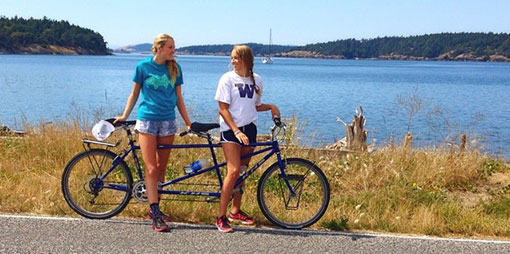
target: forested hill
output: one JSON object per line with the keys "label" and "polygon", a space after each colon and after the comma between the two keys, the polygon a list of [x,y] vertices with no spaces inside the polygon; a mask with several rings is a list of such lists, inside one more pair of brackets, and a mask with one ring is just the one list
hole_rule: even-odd
{"label": "forested hill", "polygon": [[[222,44],[220,45],[206,45],[194,46],[182,47],[177,49],[177,53],[183,54],[202,55],[230,55],[234,45],[232,44]],[[266,55],[270,53],[270,51],[274,53],[276,52],[278,53],[291,51],[293,49],[297,47],[295,46],[272,45],[270,49],[268,45],[253,43],[246,43],[246,45],[250,46],[256,56],[262,56]]]}
{"label": "forested hill", "polygon": [[109,53],[105,42],[102,35],[89,29],[73,25],[66,21],[58,21],[49,19],[45,17],[42,19],[26,19],[18,17],[9,18],[1,16],[0,19],[0,52],[7,53],[44,54],[86,54],[103,55]]}
{"label": "forested hill", "polygon": [[[360,40],[352,39],[339,40],[323,43],[310,44],[303,46],[289,46],[273,45],[270,50],[275,56],[286,57],[335,58],[340,59],[387,59],[410,60],[436,60],[459,61],[510,61],[510,34],[506,33],[441,33],[436,34],[402,37],[386,37]],[[206,45],[177,48],[177,54],[212,55],[229,55],[233,45],[228,43],[221,45]],[[269,49],[268,45],[248,43],[252,48],[255,55],[259,56],[269,54]]]}
{"label": "forested hill", "polygon": [[330,41],[332,42],[311,44],[296,48],[292,51],[288,52],[281,52],[278,56],[303,57],[313,57],[358,59],[391,59],[414,60],[447,60],[470,61],[510,61],[510,34],[506,33],[442,33],[435,34],[405,37],[387,37],[371,39],[357,40],[353,39]]}

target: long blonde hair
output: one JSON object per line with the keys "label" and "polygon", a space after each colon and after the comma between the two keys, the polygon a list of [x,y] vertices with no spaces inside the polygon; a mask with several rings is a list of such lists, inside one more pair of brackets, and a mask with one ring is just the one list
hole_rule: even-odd
{"label": "long blonde hair", "polygon": [[[167,34],[161,33],[156,36],[153,43],[152,47],[152,51],[154,55],[158,52],[158,48],[163,47],[169,39],[170,40],[174,41],[174,40],[171,36]],[[174,59],[175,60],[170,60],[166,62],[172,83],[176,83],[176,79],[179,74],[179,68],[178,68],[176,60]]]}
{"label": "long blonde hair", "polygon": [[245,45],[235,45],[232,51],[233,52],[237,55],[239,59],[248,70],[251,78],[254,85],[255,90],[257,94],[261,95],[261,92],[255,81],[253,69],[254,63],[254,57],[252,49],[249,46]]}

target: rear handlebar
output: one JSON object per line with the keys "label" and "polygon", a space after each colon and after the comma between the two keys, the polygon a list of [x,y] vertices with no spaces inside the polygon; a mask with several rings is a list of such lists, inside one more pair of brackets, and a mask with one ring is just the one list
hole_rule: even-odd
{"label": "rear handlebar", "polygon": [[109,118],[104,120],[110,123],[115,127],[118,127],[131,126],[136,124],[136,120],[131,120],[127,121],[119,122],[114,123],[115,119],[116,118]]}

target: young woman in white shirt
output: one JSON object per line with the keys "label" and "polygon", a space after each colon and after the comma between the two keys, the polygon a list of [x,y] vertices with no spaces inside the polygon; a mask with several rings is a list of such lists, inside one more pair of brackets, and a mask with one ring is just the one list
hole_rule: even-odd
{"label": "young woman in white shirt", "polygon": [[254,58],[253,53],[250,47],[245,45],[235,45],[231,53],[231,63],[234,70],[226,73],[222,76],[218,84],[215,99],[219,104],[221,143],[227,162],[227,174],[225,178],[221,192],[219,213],[216,221],[216,225],[219,231],[232,233],[233,229],[229,222],[238,222],[244,224],[253,224],[254,220],[241,210],[241,205],[242,193],[239,192],[234,194],[231,209],[227,217],[226,213],[228,204],[233,191],[234,184],[240,173],[245,170],[251,158],[241,160],[240,156],[253,152],[254,148],[246,145],[256,142],[258,112],[271,110],[272,116],[280,117],[279,109],[274,104],[264,104],[261,102],[262,90],[262,80],[260,76],[253,72]]}

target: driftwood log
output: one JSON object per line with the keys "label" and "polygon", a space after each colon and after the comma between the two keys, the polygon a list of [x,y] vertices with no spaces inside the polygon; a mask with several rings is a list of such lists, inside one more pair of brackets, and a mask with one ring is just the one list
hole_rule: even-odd
{"label": "driftwood log", "polygon": [[368,131],[362,129],[367,121],[363,115],[363,109],[361,105],[359,113],[356,109],[356,113],[353,118],[352,124],[348,124],[343,121],[338,117],[337,121],[342,122],[345,126],[345,138],[342,139],[331,145],[325,148],[332,149],[341,149],[351,151],[366,151],[367,149],[366,138],[367,140]]}
{"label": "driftwood log", "polygon": [[352,121],[351,125],[345,123],[346,143],[346,148],[349,150],[362,151],[366,151],[367,149],[366,139],[369,131],[363,130],[364,124],[365,126],[366,120],[363,114],[363,109],[360,105],[360,111],[355,114]]}
{"label": "driftwood log", "polygon": [[14,130],[11,129],[4,125],[3,125],[1,126],[0,127],[0,136],[22,136],[26,133],[24,131]]}

